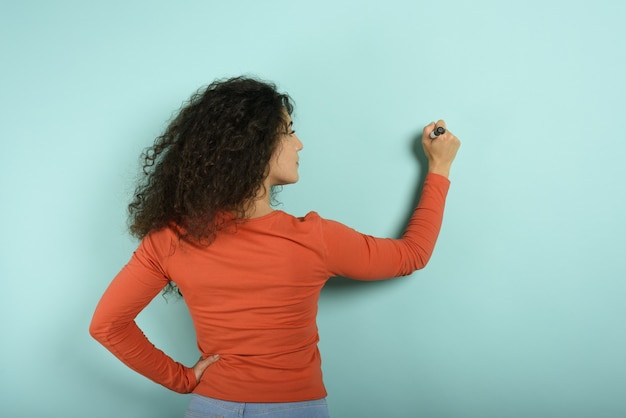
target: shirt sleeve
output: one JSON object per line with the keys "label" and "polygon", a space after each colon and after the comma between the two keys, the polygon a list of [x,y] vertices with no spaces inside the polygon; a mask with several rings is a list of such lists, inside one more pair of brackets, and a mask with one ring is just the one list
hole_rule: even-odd
{"label": "shirt sleeve", "polygon": [[445,202],[450,183],[447,178],[436,174],[427,174],[420,201],[400,239],[378,238],[362,234],[338,222],[323,220],[322,228],[327,257],[327,264],[331,275],[363,280],[375,280],[408,275],[425,266],[432,255],[442,222]]}
{"label": "shirt sleeve", "polygon": [[146,337],[135,322],[135,318],[164,287],[169,281],[162,262],[171,250],[171,238],[161,231],[144,238],[128,263],[115,277],[105,292],[96,308],[90,327],[90,334],[130,368],[169,389],[181,393],[190,393],[197,384],[193,370],[175,361],[153,345]]}

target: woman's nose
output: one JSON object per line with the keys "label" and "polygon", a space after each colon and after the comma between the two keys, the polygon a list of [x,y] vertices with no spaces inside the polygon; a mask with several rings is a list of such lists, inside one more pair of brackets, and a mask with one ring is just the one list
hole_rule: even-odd
{"label": "woman's nose", "polygon": [[303,145],[302,141],[296,135],[296,150],[298,151],[302,150],[304,146]]}

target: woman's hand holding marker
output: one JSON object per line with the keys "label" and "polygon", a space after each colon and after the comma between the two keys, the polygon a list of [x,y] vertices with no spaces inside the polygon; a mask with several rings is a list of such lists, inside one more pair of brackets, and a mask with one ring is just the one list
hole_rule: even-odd
{"label": "woman's hand holding marker", "polygon": [[460,146],[460,140],[447,129],[444,121],[440,119],[437,123],[433,122],[424,127],[422,141],[424,150],[429,162],[428,172],[437,174],[448,177],[452,163]]}

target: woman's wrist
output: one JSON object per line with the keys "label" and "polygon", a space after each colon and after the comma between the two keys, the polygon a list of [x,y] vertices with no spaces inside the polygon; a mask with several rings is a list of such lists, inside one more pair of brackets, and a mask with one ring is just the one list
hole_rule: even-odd
{"label": "woman's wrist", "polygon": [[451,166],[449,165],[429,165],[428,172],[429,173],[437,174],[443,176],[447,178],[449,178],[450,170]]}

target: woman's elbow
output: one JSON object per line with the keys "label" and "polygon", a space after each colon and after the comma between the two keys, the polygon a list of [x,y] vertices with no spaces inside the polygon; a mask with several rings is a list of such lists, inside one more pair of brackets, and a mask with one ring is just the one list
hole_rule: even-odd
{"label": "woman's elbow", "polygon": [[92,320],[89,327],[89,333],[91,337],[100,342],[103,338],[104,333],[102,332],[103,327],[97,322],[93,320]]}
{"label": "woman's elbow", "polygon": [[108,341],[110,336],[111,324],[96,315],[94,315],[89,326],[89,335],[97,341],[104,345],[106,341]]}

